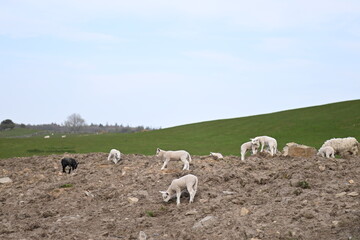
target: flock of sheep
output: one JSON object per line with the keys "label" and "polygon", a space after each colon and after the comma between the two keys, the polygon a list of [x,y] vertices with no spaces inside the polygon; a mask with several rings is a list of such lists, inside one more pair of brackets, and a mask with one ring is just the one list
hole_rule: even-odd
{"label": "flock of sheep", "polygon": [[[345,154],[357,155],[360,147],[360,145],[354,137],[348,137],[346,138],[335,138],[325,141],[321,148],[319,149],[318,154],[323,157],[334,158],[336,154],[344,155]],[[180,196],[183,190],[187,190],[190,195],[190,203],[193,202],[197,189],[198,183],[198,179],[195,175],[189,174],[178,179],[174,179],[166,191],[160,191],[165,202],[167,202],[176,196],[178,206],[180,203]],[[268,136],[259,136],[251,139],[251,141],[243,143],[240,148],[241,160],[245,162],[245,156],[246,152],[251,150],[252,154],[256,154],[260,146],[261,146],[260,152],[263,152],[265,147],[272,157],[277,153],[277,143],[276,139]],[[165,169],[170,160],[178,160],[182,161],[184,165],[183,170],[189,170],[189,166],[191,161],[191,157],[189,153],[183,150],[173,151],[164,151],[157,147],[156,156],[162,158],[163,162],[164,162],[161,170]],[[69,174],[72,170],[76,169],[78,164],[76,160],[72,158],[63,158],[61,161],[64,173],[66,167],[69,166]],[[107,159],[113,161],[116,165],[121,159],[121,152],[116,149],[111,149]],[[216,153],[210,152],[210,156],[216,159],[223,159],[222,153]]]}

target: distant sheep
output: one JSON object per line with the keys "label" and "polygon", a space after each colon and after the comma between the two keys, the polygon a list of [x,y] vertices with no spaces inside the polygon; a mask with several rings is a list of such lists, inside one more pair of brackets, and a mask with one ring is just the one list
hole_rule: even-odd
{"label": "distant sheep", "polygon": [[62,138],[66,138],[66,135],[62,135]]}
{"label": "distant sheep", "polygon": [[44,136],[44,139],[49,139],[50,137],[51,136],[48,135]]}
{"label": "distant sheep", "polygon": [[273,155],[277,153],[277,143],[276,139],[273,138],[268,136],[259,136],[252,139],[251,140],[253,144],[258,143],[262,144],[261,145],[261,149],[260,152],[263,152],[264,147],[267,146],[269,147],[270,152],[271,156],[275,156]]}
{"label": "distant sheep", "polygon": [[335,153],[335,154],[339,154],[342,156],[344,156],[349,154],[353,155],[357,155],[359,150],[359,144],[357,140],[353,137],[348,137],[346,138],[335,138],[325,141],[321,148],[328,146],[330,146],[334,149]]}
{"label": "distant sheep", "polygon": [[71,170],[75,170],[77,168],[78,164],[78,163],[75,159],[71,158],[63,158],[61,161],[62,169],[63,167],[63,172],[66,173],[65,169],[68,165],[69,166],[69,170],[68,172],[70,175],[71,171]]}
{"label": "distant sheep", "polygon": [[119,150],[115,149],[111,149],[107,159],[108,161],[112,160],[116,165],[120,160],[121,158],[121,154]]}
{"label": "distant sheep", "polygon": [[241,158],[242,162],[243,161],[245,160],[245,156],[247,151],[250,150],[252,151],[252,154],[256,154],[258,149],[260,145],[259,142],[252,143],[252,141],[248,141],[250,142],[243,143],[240,148]]}
{"label": "distant sheep", "polygon": [[335,158],[335,151],[333,147],[329,146],[325,146],[325,147],[320,148],[317,154],[318,155],[323,157],[330,158],[330,157]]}
{"label": "distant sheep", "polygon": [[167,165],[170,160],[181,160],[184,164],[183,170],[189,170],[189,163],[192,160],[190,154],[186,151],[182,150],[174,151],[165,151],[158,148],[157,147],[156,155],[157,157],[161,157],[163,159],[164,163],[161,169],[161,170],[165,169]]}
{"label": "distant sheep", "polygon": [[223,155],[220,153],[218,153],[210,152],[210,156],[211,156],[216,160],[223,159]]}
{"label": "distant sheep", "polygon": [[167,202],[176,195],[177,201],[177,205],[181,204],[180,203],[180,199],[182,191],[186,188],[190,195],[190,198],[189,203],[192,203],[196,194],[198,185],[198,179],[195,175],[189,174],[187,175],[182,177],[178,179],[174,179],[171,184],[166,191],[159,191],[162,195],[164,201]]}

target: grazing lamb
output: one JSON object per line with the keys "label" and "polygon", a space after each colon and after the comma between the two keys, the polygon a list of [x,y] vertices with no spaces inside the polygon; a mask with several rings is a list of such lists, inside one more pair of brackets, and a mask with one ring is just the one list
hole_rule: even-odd
{"label": "grazing lamb", "polygon": [[66,172],[65,169],[68,165],[69,166],[69,170],[68,172],[70,175],[71,171],[71,170],[75,170],[77,168],[78,164],[78,163],[75,159],[71,158],[63,158],[61,161],[62,166],[63,168],[63,172]]}
{"label": "grazing lamb", "polygon": [[183,170],[189,170],[189,163],[192,160],[190,154],[186,151],[182,150],[174,151],[165,151],[158,148],[157,147],[156,155],[157,157],[161,157],[164,161],[164,163],[161,169],[162,170],[166,167],[168,163],[171,159],[176,160],[181,160],[184,164]]}
{"label": "grazing lamb", "polygon": [[330,146],[334,149],[335,153],[335,154],[339,154],[342,156],[348,155],[349,154],[353,155],[357,155],[357,154],[359,150],[359,144],[357,140],[353,137],[348,137],[346,138],[335,138],[325,141],[321,148],[322,148],[326,146]]}
{"label": "grazing lamb", "polygon": [[273,138],[268,136],[259,136],[252,139],[251,140],[253,144],[258,143],[262,144],[261,145],[261,149],[260,152],[263,152],[264,147],[267,145],[269,147],[271,155],[272,156],[277,153],[277,143],[276,139]]}
{"label": "grazing lamb", "polygon": [[317,154],[318,155],[323,157],[330,158],[330,157],[335,158],[335,151],[333,147],[329,146],[325,146],[325,147],[320,148]]}
{"label": "grazing lamb", "polygon": [[215,160],[222,159],[223,159],[223,155],[220,153],[218,153],[210,152],[210,156],[212,156]]}
{"label": "grazing lamb", "polygon": [[198,178],[195,175],[189,174],[178,179],[174,179],[171,184],[166,191],[159,191],[162,195],[164,201],[167,202],[176,195],[177,201],[177,205],[181,204],[180,203],[180,198],[182,191],[186,188],[190,195],[190,198],[189,203],[193,203],[195,195],[197,191],[198,182]]}
{"label": "grazing lamb", "polygon": [[116,165],[120,160],[121,158],[121,154],[119,150],[115,149],[111,149],[109,154],[108,157],[108,161],[112,160]]}
{"label": "grazing lamb", "polygon": [[260,146],[259,142],[252,143],[252,141],[248,141],[250,142],[243,143],[240,148],[241,158],[242,161],[246,160],[245,159],[245,155],[248,150],[252,150],[252,154],[256,154],[259,147]]}
{"label": "grazing lamb", "polygon": [[48,135],[44,136],[44,139],[49,139],[50,137],[51,136]]}

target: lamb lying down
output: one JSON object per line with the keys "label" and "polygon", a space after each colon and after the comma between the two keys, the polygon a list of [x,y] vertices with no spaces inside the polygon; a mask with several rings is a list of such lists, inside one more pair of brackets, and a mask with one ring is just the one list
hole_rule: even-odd
{"label": "lamb lying down", "polygon": [[68,172],[70,175],[71,171],[71,170],[75,170],[77,168],[78,164],[78,163],[75,159],[71,158],[63,158],[61,161],[62,166],[63,170],[63,172],[66,172],[65,169],[68,165],[69,166],[69,170]]}
{"label": "lamb lying down", "polygon": [[210,152],[210,156],[214,158],[215,160],[219,160],[224,158],[222,154],[220,153]]}
{"label": "lamb lying down", "polygon": [[195,175],[189,174],[178,179],[174,179],[171,184],[166,191],[159,191],[162,195],[164,201],[167,202],[174,197],[176,192],[177,204],[178,206],[180,203],[180,198],[182,191],[186,188],[190,195],[190,198],[189,203],[192,203],[196,194],[197,190],[198,183],[198,179]]}

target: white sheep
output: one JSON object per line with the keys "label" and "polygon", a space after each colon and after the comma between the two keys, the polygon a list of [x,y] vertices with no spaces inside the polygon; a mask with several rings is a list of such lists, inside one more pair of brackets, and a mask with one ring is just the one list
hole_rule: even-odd
{"label": "white sheep", "polygon": [[334,149],[335,153],[335,154],[339,154],[343,156],[348,154],[357,155],[357,154],[359,150],[359,144],[357,140],[353,137],[349,137],[345,138],[335,138],[325,141],[321,148],[328,146],[330,146]]}
{"label": "white sheep", "polygon": [[164,163],[161,169],[161,170],[165,169],[165,168],[170,160],[181,160],[184,164],[183,170],[189,170],[189,163],[192,160],[190,154],[186,151],[182,150],[174,151],[166,151],[162,150],[159,148],[157,148],[156,155],[157,157],[161,157],[163,159]]}
{"label": "white sheep", "polygon": [[335,151],[333,147],[329,146],[324,146],[326,147],[321,147],[318,152],[317,155],[328,158],[332,157],[333,159],[335,156]]}
{"label": "white sheep", "polygon": [[49,139],[50,137],[51,136],[48,135],[44,136],[44,139]]}
{"label": "white sheep", "polygon": [[246,142],[241,145],[240,150],[241,156],[241,160],[244,161],[245,159],[245,155],[248,150],[252,150],[252,154],[256,154],[258,149],[260,145],[259,142],[252,143],[252,141],[248,141],[250,142]]}
{"label": "white sheep", "polygon": [[120,160],[121,158],[121,154],[119,150],[115,149],[111,149],[107,159],[108,161],[112,160],[116,165]]}
{"label": "white sheep", "polygon": [[251,140],[253,144],[258,143],[262,144],[261,145],[261,149],[260,152],[263,152],[264,147],[267,145],[269,148],[271,156],[275,156],[273,155],[277,153],[277,143],[276,139],[268,136],[259,136],[252,139]]}
{"label": "white sheep", "polygon": [[197,190],[198,183],[198,179],[195,175],[189,174],[178,179],[174,179],[171,184],[166,191],[159,191],[162,195],[164,201],[167,202],[174,197],[176,192],[177,204],[178,206],[180,203],[180,198],[182,191],[186,188],[190,195],[190,198],[189,203],[192,203],[196,194]]}
{"label": "white sheep", "polygon": [[223,155],[220,153],[218,153],[210,152],[210,156],[212,157],[216,160],[221,159],[223,159]]}

